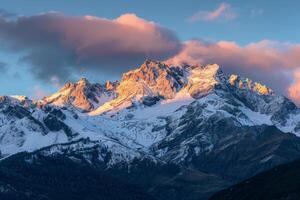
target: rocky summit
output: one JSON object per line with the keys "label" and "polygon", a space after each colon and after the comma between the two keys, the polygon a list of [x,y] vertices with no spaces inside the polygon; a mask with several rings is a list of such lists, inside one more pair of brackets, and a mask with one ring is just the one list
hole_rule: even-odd
{"label": "rocky summit", "polygon": [[[54,187],[50,182],[53,162],[60,168],[63,177],[74,176],[81,171],[84,176],[96,184],[95,177],[103,177],[116,187],[111,189],[112,193],[119,191],[130,199],[176,199],[181,200],[207,199],[216,192],[256,174],[300,157],[300,109],[286,97],[277,94],[271,89],[264,85],[236,75],[228,75],[223,73],[220,66],[215,64],[188,66],[171,66],[158,61],[146,60],[139,68],[124,73],[120,81],[101,83],[90,83],[85,77],[74,83],[68,83],[56,93],[37,101],[20,96],[1,96],[0,101],[0,148],[1,152],[0,175],[0,195],[8,196],[17,199],[17,197],[36,199],[40,197],[54,198],[49,188]],[[30,187],[24,189],[18,184],[24,180],[18,169],[24,170],[32,180]],[[98,196],[93,194],[100,189],[92,188],[90,194],[92,199],[102,199]],[[47,182],[44,188],[40,189],[36,183]],[[41,170],[42,178],[35,172],[27,169]],[[69,179],[70,183],[76,186],[76,179]],[[124,187],[133,188],[129,191],[123,191]],[[108,191],[103,186],[101,192]],[[122,199],[120,196],[110,199]],[[44,170],[50,164],[49,170]]]}

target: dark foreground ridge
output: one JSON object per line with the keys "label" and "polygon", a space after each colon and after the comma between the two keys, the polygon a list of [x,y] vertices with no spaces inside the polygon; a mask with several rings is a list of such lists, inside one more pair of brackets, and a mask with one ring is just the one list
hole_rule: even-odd
{"label": "dark foreground ridge", "polygon": [[293,162],[286,164],[281,165],[274,168],[265,172],[259,174],[251,178],[240,183],[230,187],[214,195],[210,200],[255,200],[259,199],[274,200],[300,200],[300,160],[298,160]]}

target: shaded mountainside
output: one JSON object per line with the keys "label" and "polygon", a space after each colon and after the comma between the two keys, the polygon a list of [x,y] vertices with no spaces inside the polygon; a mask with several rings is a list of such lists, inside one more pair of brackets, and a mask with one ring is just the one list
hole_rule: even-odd
{"label": "shaded mountainside", "polygon": [[289,163],[278,166],[270,170],[261,173],[253,177],[242,182],[232,186],[214,195],[209,199],[214,200],[254,200],[258,199],[279,200],[296,200],[300,199],[300,159]]}
{"label": "shaded mountainside", "polygon": [[299,157],[300,145],[300,138],[288,133],[283,133],[273,126],[262,126],[258,127],[247,127],[236,131],[244,132],[244,136],[240,140],[228,147],[227,148],[223,141],[218,142],[215,148],[211,152],[204,155],[195,157],[190,163],[203,171],[209,172],[214,174],[218,174],[219,176],[231,181],[235,182],[246,178],[252,176],[257,173],[271,168],[272,167],[295,159]]}
{"label": "shaded mountainside", "polygon": [[0,163],[0,199],[7,200],[64,200],[68,199],[79,200],[132,200],[154,200],[154,198],[137,185],[134,185],[119,178],[111,176],[92,167],[92,166],[81,163],[77,163],[65,157],[60,156],[52,157],[44,157],[40,156],[30,162],[26,160],[27,156],[25,152],[14,156]]}
{"label": "shaded mountainside", "polygon": [[94,144],[87,148],[80,145],[81,142],[87,144],[91,142],[87,140],[82,140],[71,144],[65,144],[61,146],[54,146],[45,148],[33,153],[20,153],[12,156],[0,162],[0,198],[7,199],[69,199],[106,199],[111,200],[128,199],[132,200],[137,199],[143,200],[158,199],[198,199],[198,197],[211,192],[211,187],[220,189],[229,185],[225,181],[216,176],[189,169],[184,170],[175,165],[155,161],[146,158],[142,160],[134,160],[130,164],[120,163],[107,169],[104,163],[109,162],[110,153]]}
{"label": "shaded mountainside", "polygon": [[[32,166],[36,171],[26,170],[27,175],[48,186],[40,195],[46,195],[45,191],[51,190],[51,180],[38,178],[35,173],[46,169],[34,167],[40,164],[45,167],[51,162],[59,162],[62,169],[66,167],[63,163],[64,158],[72,168],[83,167],[82,171],[92,168],[96,174],[104,175],[110,181],[120,180],[120,194],[124,185],[128,184],[139,191],[158,200],[167,199],[182,200],[207,199],[214,193],[272,167],[300,158],[300,111],[295,104],[285,97],[277,94],[266,86],[236,75],[225,75],[217,64],[189,66],[170,66],[160,62],[148,60],[138,68],[123,74],[122,79],[112,83],[107,81],[104,85],[97,83],[91,83],[84,78],[75,83],[68,83],[56,93],[36,102],[21,96],[1,96],[0,101],[0,147],[2,160],[0,166],[7,166],[12,162],[17,162],[20,168]],[[11,173],[7,176],[22,176],[23,171],[18,172],[19,168],[11,167]],[[8,178],[2,181],[8,186],[14,183]],[[77,180],[69,180],[77,185]],[[24,151],[29,153],[16,154]],[[6,188],[1,193],[6,194]],[[38,194],[38,189],[32,193]],[[69,174],[74,178],[76,174]]]}

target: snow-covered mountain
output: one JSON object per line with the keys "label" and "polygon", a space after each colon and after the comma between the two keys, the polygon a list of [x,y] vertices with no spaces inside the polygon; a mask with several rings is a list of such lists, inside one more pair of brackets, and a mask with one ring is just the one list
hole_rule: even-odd
{"label": "snow-covered mountain", "polygon": [[[285,97],[277,94],[268,87],[237,75],[225,75],[217,64],[211,64],[204,66],[170,66],[158,61],[147,60],[137,69],[124,73],[120,81],[102,85],[98,83],[94,84],[83,78],[76,83],[68,83],[56,93],[37,101],[18,96],[2,96],[0,100],[0,148],[3,158],[22,151],[37,152],[45,156],[62,155],[69,157],[78,162],[78,158],[74,154],[81,155],[79,160],[91,163],[102,163],[106,169],[122,166],[129,169],[136,160],[142,160],[159,165],[173,164],[183,169],[195,170],[199,173],[212,174],[225,182],[235,182],[276,165],[300,157],[300,111],[295,104]],[[204,196],[220,188],[221,186],[199,195]],[[177,180],[173,176],[172,183]]]}

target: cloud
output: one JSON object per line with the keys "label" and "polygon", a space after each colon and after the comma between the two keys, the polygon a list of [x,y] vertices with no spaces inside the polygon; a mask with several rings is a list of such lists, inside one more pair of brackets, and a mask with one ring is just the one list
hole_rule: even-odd
{"label": "cloud", "polygon": [[291,99],[293,99],[299,106],[300,104],[300,69],[299,69],[295,71],[294,76],[294,81],[288,88],[288,93]]}
{"label": "cloud", "polygon": [[293,79],[299,80],[300,75],[298,73],[294,76],[295,71],[300,68],[300,44],[293,44],[283,43],[266,40],[261,41],[256,43],[252,43],[245,46],[240,46],[234,42],[226,41],[222,41],[215,43],[208,43],[197,40],[185,42],[183,49],[180,53],[166,61],[167,63],[177,65],[186,63],[191,64],[199,64],[218,63],[226,73],[230,74],[233,73],[244,76],[268,85],[269,87],[282,94],[289,95],[292,99],[297,100],[298,96],[296,94],[299,90],[295,89],[300,87],[299,81],[297,81],[293,84]]}
{"label": "cloud", "polygon": [[58,77],[56,76],[52,76],[51,78],[50,76],[50,81],[51,85],[57,88],[63,87],[62,86]]}
{"label": "cloud", "polygon": [[91,16],[68,16],[61,13],[53,12],[38,15],[18,17],[12,21],[0,16],[0,39],[4,46],[2,49],[20,53],[25,56],[20,60],[29,64],[31,73],[39,79],[50,82],[53,77],[62,82],[64,82],[75,74],[80,72],[83,67],[87,70],[100,72],[108,74],[118,74],[143,62],[146,58],[162,60],[167,58],[177,53],[181,47],[181,43],[173,32],[153,22],[142,19],[133,14],[125,14],[113,20]]}
{"label": "cloud", "polygon": [[227,3],[221,3],[215,10],[211,11],[200,11],[189,17],[188,20],[190,22],[206,21],[225,20],[232,20],[236,18],[237,16],[236,12],[233,10],[231,5]]}

